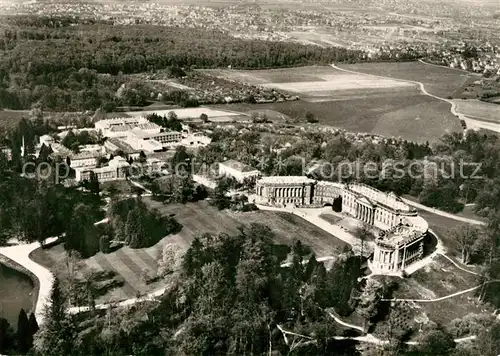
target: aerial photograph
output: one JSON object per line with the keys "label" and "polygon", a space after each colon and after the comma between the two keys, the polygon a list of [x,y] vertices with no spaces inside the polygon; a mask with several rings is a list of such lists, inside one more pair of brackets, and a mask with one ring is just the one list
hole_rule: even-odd
{"label": "aerial photograph", "polygon": [[0,356],[500,356],[500,0],[0,0]]}

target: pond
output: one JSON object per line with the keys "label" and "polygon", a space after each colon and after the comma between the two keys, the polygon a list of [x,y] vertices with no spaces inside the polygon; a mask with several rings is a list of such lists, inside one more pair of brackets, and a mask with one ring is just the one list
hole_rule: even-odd
{"label": "pond", "polygon": [[33,298],[34,286],[32,280],[26,275],[10,268],[0,263],[0,318],[6,318],[15,331],[17,327],[17,320],[20,309],[24,308],[28,314],[33,310]]}

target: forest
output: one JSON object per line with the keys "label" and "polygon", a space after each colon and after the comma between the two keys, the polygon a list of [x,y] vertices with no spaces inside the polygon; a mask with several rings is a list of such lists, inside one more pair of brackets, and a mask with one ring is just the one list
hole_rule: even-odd
{"label": "forest", "polygon": [[115,98],[116,91],[126,80],[123,75],[174,68],[194,69],[232,66],[236,68],[264,68],[324,64],[334,62],[363,60],[364,53],[340,48],[325,48],[289,43],[238,39],[222,32],[183,28],[146,25],[122,26],[99,23],[91,24],[73,19],[27,18],[5,18],[7,24],[0,33],[0,107],[12,109],[29,109],[33,103],[41,102],[44,107],[56,110],[87,110],[101,107],[110,110],[121,104],[130,105],[141,104],[145,98],[138,100],[133,87],[128,89],[123,98]]}

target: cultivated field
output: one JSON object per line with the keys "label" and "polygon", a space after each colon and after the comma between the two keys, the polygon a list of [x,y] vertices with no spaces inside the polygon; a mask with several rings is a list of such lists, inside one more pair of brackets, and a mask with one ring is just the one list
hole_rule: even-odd
{"label": "cultivated field", "polygon": [[[292,244],[299,239],[305,244],[309,245],[319,257],[331,254],[335,246],[345,246],[344,242],[327,233],[304,220],[294,215],[286,213],[262,211],[243,213],[228,211],[219,211],[206,202],[166,205],[148,198],[143,198],[151,207],[159,209],[163,214],[174,214],[176,218],[183,226],[182,230],[178,234],[167,237],[154,246],[146,249],[132,249],[125,247],[109,254],[99,253],[92,257],[81,261],[81,273],[107,271],[114,271],[116,275],[115,280],[122,281],[123,285],[110,291],[105,295],[100,297],[97,301],[102,302],[121,300],[134,297],[161,288],[164,281],[157,281],[149,284],[145,281],[156,276],[158,267],[157,262],[166,243],[174,243],[187,249],[194,238],[206,232],[213,233],[224,232],[230,234],[237,234],[239,226],[251,223],[261,223],[270,226],[277,236],[277,243]],[[34,252],[33,257],[37,262],[50,268],[62,279],[67,278],[66,268],[64,264],[65,254],[63,246],[59,245],[46,250],[40,249]]]}
{"label": "cultivated field", "polygon": [[262,70],[234,70],[224,69],[204,70],[213,75],[227,79],[244,82],[255,85],[260,85],[269,88],[275,88],[280,90],[298,94],[302,97],[322,97],[334,95],[336,91],[358,91],[388,89],[397,89],[414,86],[413,84],[389,79],[380,79],[362,75],[351,74],[340,71],[329,66],[306,66],[308,67],[289,68]]}
{"label": "cultivated field", "polygon": [[475,119],[496,122],[500,123],[500,105],[481,101],[477,100],[464,100],[457,99],[453,100],[457,103],[457,111]]}
{"label": "cultivated field", "polygon": [[423,83],[427,91],[432,94],[443,98],[452,97],[459,97],[463,87],[469,79],[475,75],[458,70],[445,67],[426,64],[419,62],[393,62],[391,63],[369,63],[347,64],[338,64],[339,67],[345,69],[363,73],[399,79],[415,81]]}
{"label": "cultivated field", "polygon": [[240,118],[240,120],[243,115],[241,113],[222,110],[215,110],[211,108],[203,107],[196,108],[172,109],[165,109],[141,111],[131,111],[123,113],[127,116],[135,117],[138,116],[146,116],[152,114],[156,114],[162,116],[168,115],[169,112],[175,112],[179,119],[199,119],[200,115],[204,113],[208,116],[209,120],[218,121],[232,121],[233,119]]}
{"label": "cultivated field", "polygon": [[[422,94],[416,84],[399,80],[375,78],[368,75],[352,74],[327,66],[309,66],[305,67],[264,70],[231,70],[227,69],[207,70],[212,74],[231,80],[241,81],[289,92],[298,95],[301,100],[289,102],[279,102],[263,104],[234,104],[223,106],[236,111],[250,112],[258,110],[270,110],[281,113],[292,119],[304,120],[306,113],[313,113],[321,124],[338,127],[357,132],[367,132],[398,137],[419,142],[436,141],[445,133],[463,131],[459,120],[450,112],[450,104]],[[349,69],[356,70],[368,66],[366,72],[374,71],[379,68],[391,73],[390,67],[396,68],[393,77],[398,78],[395,74],[410,70],[414,67],[421,71],[428,69],[435,72],[443,71],[440,67],[430,66],[417,62],[410,63],[369,63],[349,66]],[[460,71],[451,71],[450,82],[459,86],[463,79]],[[438,84],[439,80],[428,75],[427,81],[433,79],[432,84]],[[415,77],[402,79],[415,79],[419,77],[418,72]],[[427,77],[422,72],[422,79]],[[375,74],[388,74],[384,72]]]}

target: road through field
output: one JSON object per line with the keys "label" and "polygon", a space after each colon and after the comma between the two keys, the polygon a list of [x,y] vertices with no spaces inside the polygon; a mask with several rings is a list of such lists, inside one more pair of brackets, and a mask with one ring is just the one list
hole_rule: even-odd
{"label": "road through field", "polygon": [[398,79],[389,77],[363,73],[341,68],[334,64],[330,64],[332,68],[348,73],[355,74],[359,75],[360,74],[386,80],[387,79],[409,83],[412,83],[418,85],[422,94],[447,103],[451,105],[450,112],[461,120],[464,120],[466,124],[468,129],[474,129],[476,130],[481,128],[500,133],[500,125],[489,122],[484,122],[467,117],[466,115],[457,111],[457,104],[453,100],[440,97],[432,94],[427,91],[424,84],[421,82],[409,80],[402,79]]}

